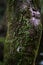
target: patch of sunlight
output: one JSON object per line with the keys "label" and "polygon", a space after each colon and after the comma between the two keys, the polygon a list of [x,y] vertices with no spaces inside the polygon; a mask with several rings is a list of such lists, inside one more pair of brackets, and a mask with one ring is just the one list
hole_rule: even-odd
{"label": "patch of sunlight", "polygon": [[43,56],[43,53],[40,53],[41,56]]}
{"label": "patch of sunlight", "polygon": [[39,65],[43,65],[43,60],[41,61],[40,61]]}

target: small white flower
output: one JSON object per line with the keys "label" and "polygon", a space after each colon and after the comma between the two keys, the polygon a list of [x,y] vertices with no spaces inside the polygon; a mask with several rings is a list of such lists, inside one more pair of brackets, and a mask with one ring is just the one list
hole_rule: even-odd
{"label": "small white flower", "polygon": [[20,45],[17,49],[17,52],[19,52],[21,48]]}
{"label": "small white flower", "polygon": [[34,17],[33,16],[30,20],[30,24],[31,23],[35,26],[39,25],[40,21],[41,20]]}

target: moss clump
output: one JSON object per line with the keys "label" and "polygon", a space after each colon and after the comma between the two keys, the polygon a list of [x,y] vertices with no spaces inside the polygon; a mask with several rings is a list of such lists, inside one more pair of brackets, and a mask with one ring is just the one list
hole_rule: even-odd
{"label": "moss clump", "polygon": [[[5,57],[4,61],[5,59],[5,65],[34,65],[32,64],[36,62],[35,61],[38,49],[40,43],[39,42],[41,38],[42,28],[41,22],[39,25],[35,26],[32,24],[31,24],[30,20],[32,16],[30,9],[29,11],[30,7],[28,8],[27,2],[24,2],[24,0],[21,4],[21,1],[18,1],[18,3],[16,0],[15,5],[16,3],[17,2],[17,6],[16,4],[15,9],[14,11],[14,7],[15,6],[11,5],[14,1],[15,0],[10,0],[13,2],[9,2],[11,1],[9,0],[8,4],[7,15],[8,27],[6,40],[5,43],[6,41],[5,46],[5,52],[4,59]],[[21,7],[24,6],[24,8]],[[24,12],[25,10],[25,14]]]}

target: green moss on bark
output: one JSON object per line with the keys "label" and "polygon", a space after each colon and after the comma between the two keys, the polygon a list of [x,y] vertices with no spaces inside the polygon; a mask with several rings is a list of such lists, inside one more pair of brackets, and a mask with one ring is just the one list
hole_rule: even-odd
{"label": "green moss on bark", "polygon": [[[17,2],[16,0],[15,4],[13,4],[14,2],[14,0],[9,1],[11,0],[8,1],[7,10],[7,15],[8,27],[6,39],[5,44],[5,52],[4,59],[5,65],[34,65],[36,58],[37,52],[39,47],[41,36],[42,30],[42,26],[40,22],[37,26],[34,26],[31,22],[33,21],[30,21],[31,17],[32,17],[31,12],[29,9],[30,9],[29,5],[25,2],[20,3],[22,2],[20,1]],[[15,5],[16,3],[16,6],[13,5]],[[40,18],[39,19],[40,21]]]}

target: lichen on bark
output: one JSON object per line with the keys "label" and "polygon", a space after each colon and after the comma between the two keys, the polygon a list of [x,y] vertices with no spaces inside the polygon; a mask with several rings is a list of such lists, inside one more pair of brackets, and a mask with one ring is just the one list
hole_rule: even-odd
{"label": "lichen on bark", "polygon": [[[40,12],[39,11],[35,9],[34,5],[33,4],[32,5],[30,1],[26,0],[15,0],[17,1],[13,0],[8,0],[7,9],[6,13],[7,13],[6,17],[7,16],[8,27],[6,39],[5,44],[5,49],[4,53],[5,51],[4,55],[5,53],[4,58],[5,65],[34,65],[36,58],[37,52],[39,47],[41,36],[42,31],[42,27],[40,19]],[[33,5],[33,8],[32,6]]]}

